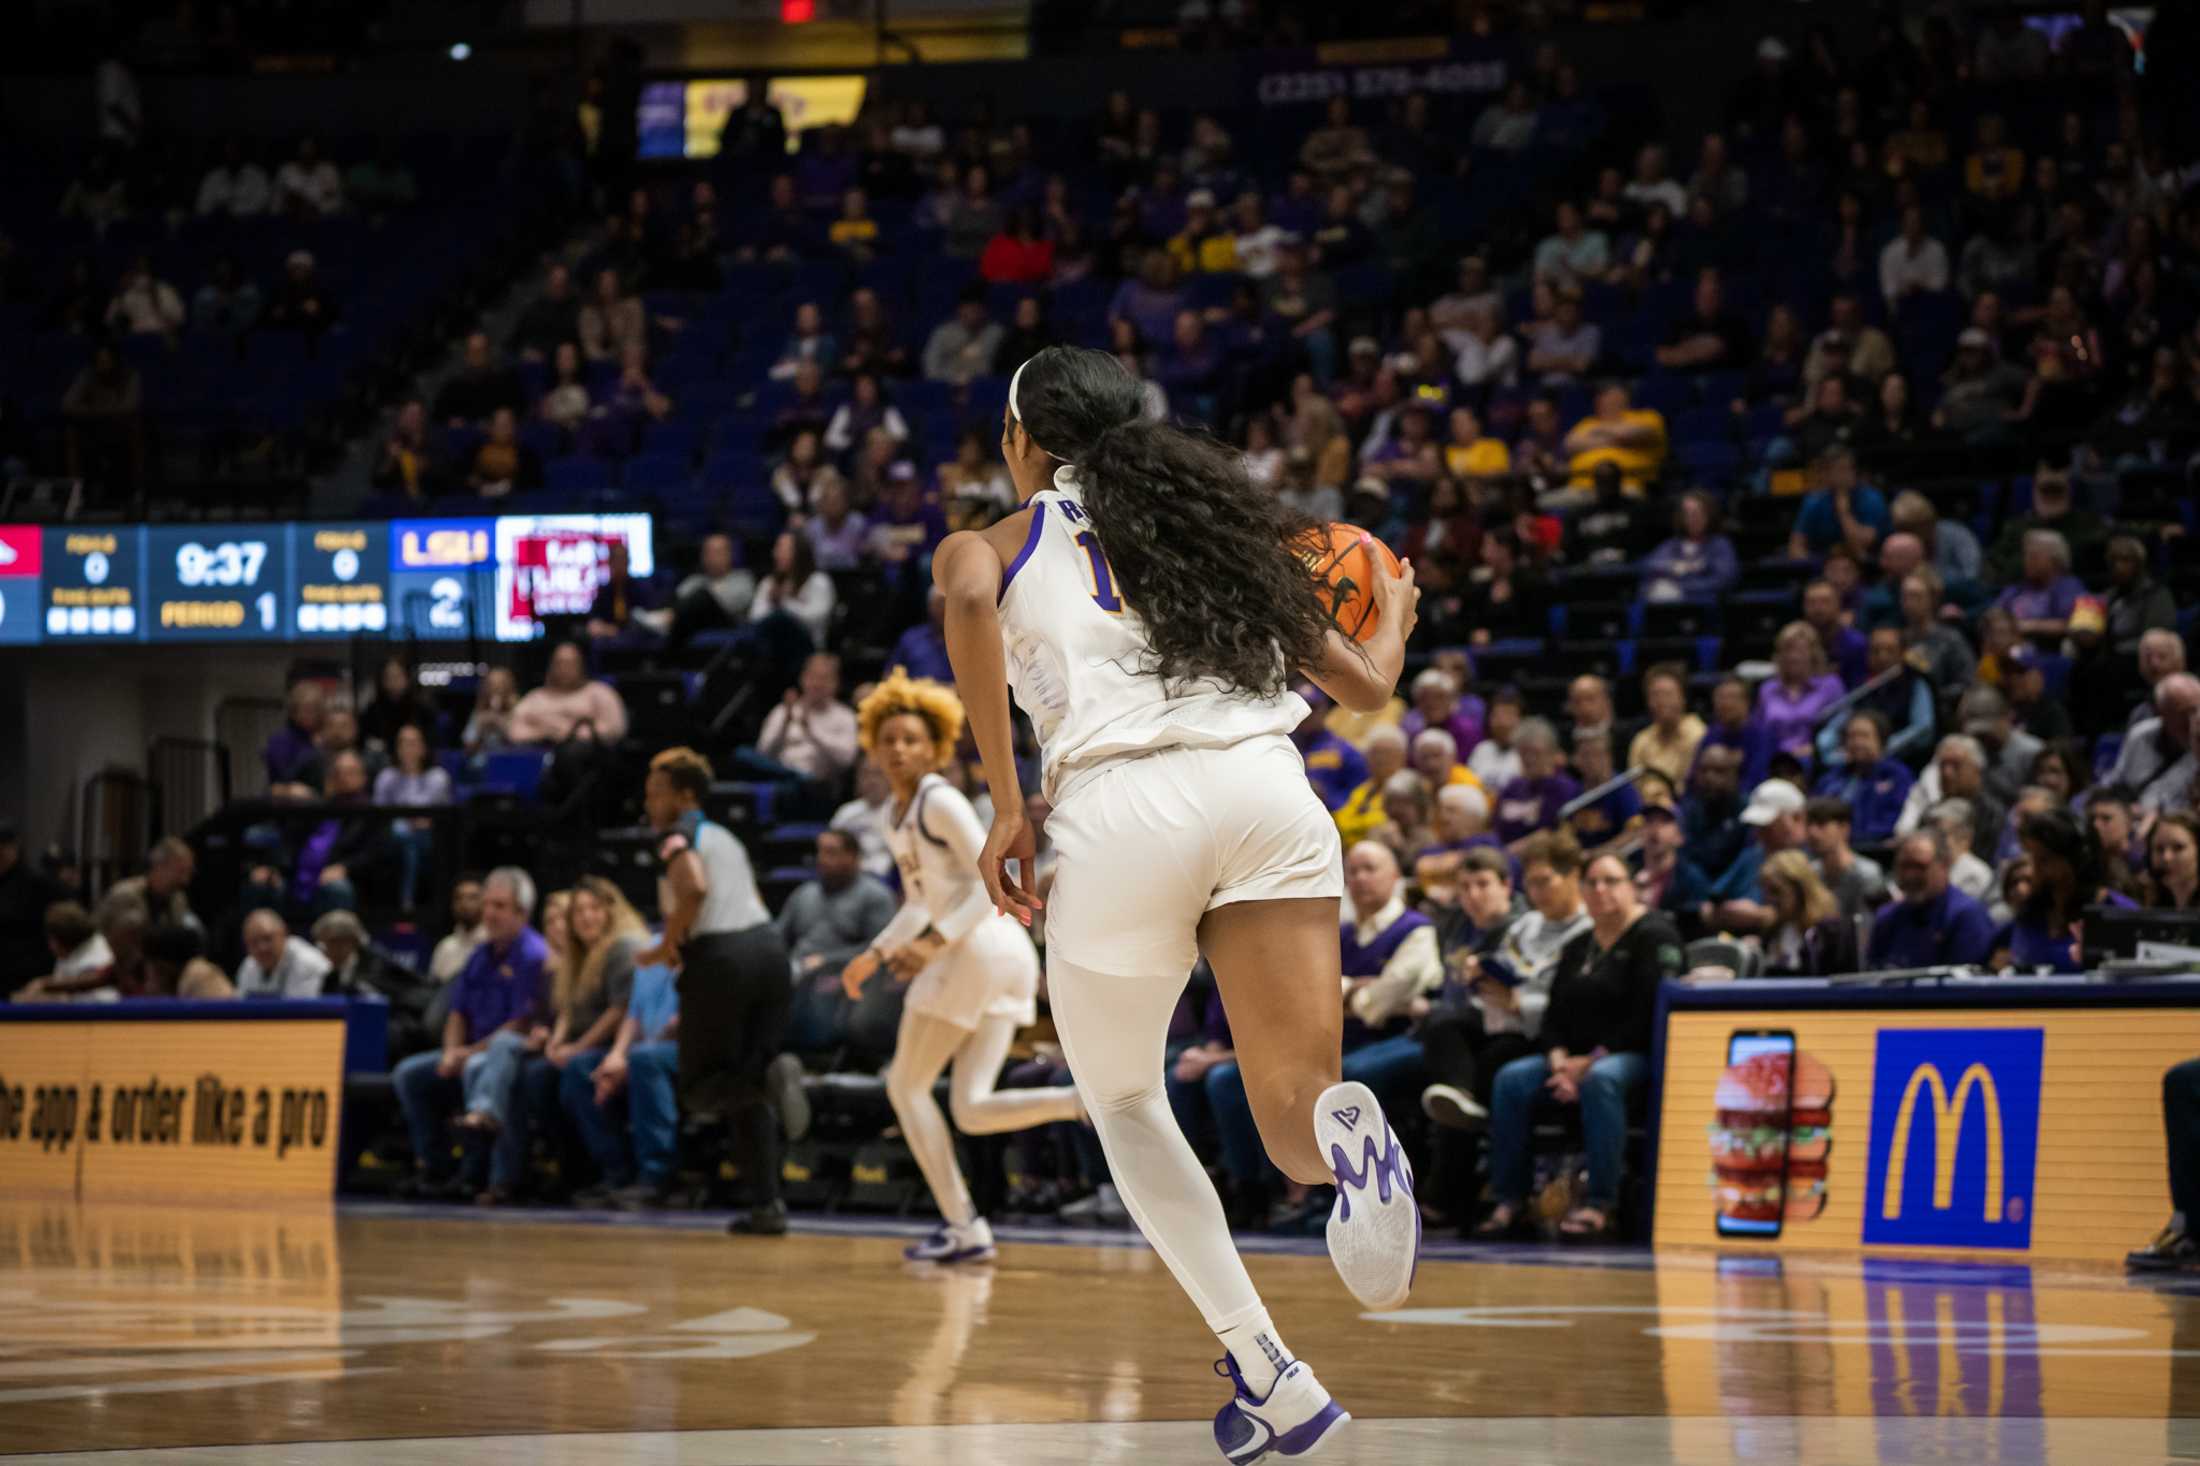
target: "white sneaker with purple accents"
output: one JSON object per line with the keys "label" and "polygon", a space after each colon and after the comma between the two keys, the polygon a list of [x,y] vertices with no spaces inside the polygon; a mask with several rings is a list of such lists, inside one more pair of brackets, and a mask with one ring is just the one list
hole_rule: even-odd
{"label": "white sneaker with purple accents", "polygon": [[1233,1398],[1217,1415],[1213,1426],[1216,1445],[1234,1466],[1245,1466],[1274,1454],[1294,1459],[1315,1454],[1334,1430],[1352,1419],[1333,1399],[1302,1360],[1289,1364],[1263,1399],[1254,1397],[1233,1362],[1227,1356],[1216,1365],[1216,1372],[1232,1380],[1235,1387]]}
{"label": "white sneaker with purple accents", "polygon": [[1371,1089],[1350,1081],[1331,1086],[1323,1092],[1314,1117],[1318,1142],[1334,1174],[1337,1196],[1326,1230],[1329,1252],[1342,1280],[1364,1308],[1380,1311],[1397,1307],[1407,1299],[1417,1270],[1421,1239],[1421,1221],[1410,1163]]}

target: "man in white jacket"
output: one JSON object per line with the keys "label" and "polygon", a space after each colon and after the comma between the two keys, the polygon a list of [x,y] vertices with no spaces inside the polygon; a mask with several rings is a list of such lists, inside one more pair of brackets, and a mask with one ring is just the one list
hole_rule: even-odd
{"label": "man in white jacket", "polygon": [[292,937],[281,915],[265,907],[248,915],[243,929],[247,956],[235,977],[240,998],[313,998],[321,996],[323,984],[333,966],[311,943]]}

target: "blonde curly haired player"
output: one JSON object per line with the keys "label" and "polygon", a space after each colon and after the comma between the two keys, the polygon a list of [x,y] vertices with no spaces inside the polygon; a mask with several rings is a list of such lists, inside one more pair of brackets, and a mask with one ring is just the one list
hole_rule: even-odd
{"label": "blonde curly haired player", "polygon": [[997,1092],[994,1087],[1016,1030],[1034,1020],[1039,965],[1033,943],[1017,921],[995,910],[978,870],[987,832],[966,798],[938,773],[952,757],[964,723],[964,708],[952,689],[896,668],[858,707],[858,739],[892,786],[886,839],[901,874],[904,900],[899,914],[843,971],[844,989],[855,998],[883,965],[909,987],[887,1083],[889,1099],[944,1221],[934,1235],[906,1250],[910,1260],[948,1264],[990,1260],[996,1252],[989,1224],[976,1211],[933,1089],[940,1074],[953,1064],[950,1101],[956,1125],[969,1134],[998,1133],[1081,1117],[1076,1090],[1065,1088]]}

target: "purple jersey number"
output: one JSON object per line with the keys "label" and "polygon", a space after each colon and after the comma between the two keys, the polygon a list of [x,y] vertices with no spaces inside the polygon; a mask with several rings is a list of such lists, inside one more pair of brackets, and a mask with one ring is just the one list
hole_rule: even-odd
{"label": "purple jersey number", "polygon": [[1085,550],[1089,560],[1093,587],[1093,599],[1100,608],[1110,614],[1122,614],[1123,604],[1113,585],[1112,570],[1094,533],[1088,529],[1077,534],[1076,543]]}

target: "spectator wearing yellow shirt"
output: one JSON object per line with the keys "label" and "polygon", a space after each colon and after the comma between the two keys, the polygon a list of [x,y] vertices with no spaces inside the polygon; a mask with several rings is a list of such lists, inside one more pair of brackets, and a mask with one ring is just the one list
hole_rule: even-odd
{"label": "spectator wearing yellow shirt", "polygon": [[1467,406],[1454,407],[1449,415],[1449,438],[1443,448],[1443,461],[1446,470],[1452,477],[1463,480],[1501,477],[1509,473],[1511,468],[1510,449],[1502,440],[1485,435],[1475,413]]}
{"label": "spectator wearing yellow shirt", "polygon": [[1167,247],[1181,274],[1234,272],[1238,267],[1235,234],[1219,220],[1214,194],[1208,189],[1195,189],[1186,198],[1186,224],[1184,230],[1169,241]]}
{"label": "spectator wearing yellow shirt", "polygon": [[1936,173],[1947,166],[1949,155],[1948,135],[1934,121],[1930,104],[1921,99],[1911,102],[1907,127],[1889,136],[1884,148],[1885,168],[1889,178],[1914,177]]}
{"label": "spectator wearing yellow shirt", "polygon": [[1660,773],[1675,787],[1683,786],[1706,731],[1705,723],[1687,708],[1685,674],[1678,664],[1664,662],[1648,669],[1643,676],[1645,707],[1652,721],[1631,740],[1627,762],[1630,767],[1646,767]]}
{"label": "spectator wearing yellow shirt", "polygon": [[1406,768],[1408,747],[1406,737],[1395,724],[1377,725],[1369,731],[1363,749],[1368,765],[1368,779],[1353,790],[1333,816],[1347,848],[1373,836],[1389,821],[1383,802],[1383,791],[1386,781]]}
{"label": "spectator wearing yellow shirt", "polygon": [[2003,118],[1996,114],[1985,114],[1978,119],[1976,131],[1977,145],[1967,158],[1964,167],[1965,190],[1973,197],[1986,202],[1997,202],[2015,198],[2023,191],[2027,177],[2025,153],[2006,142]]}
{"label": "spectator wearing yellow shirt", "polygon": [[1355,712],[1339,704],[1330,709],[1324,723],[1326,730],[1366,752],[1371,737],[1385,726],[1395,730],[1407,711],[1404,698],[1394,696],[1378,710],[1366,713]]}
{"label": "spectator wearing yellow shirt", "polygon": [[879,227],[875,219],[868,215],[867,193],[862,188],[849,188],[843,194],[840,216],[828,227],[829,242],[837,249],[860,260],[868,259],[876,250],[879,237]]}
{"label": "spectator wearing yellow shirt", "polygon": [[1567,433],[1563,446],[1570,456],[1571,483],[1578,488],[1591,485],[1596,466],[1609,461],[1619,467],[1626,492],[1640,495],[1661,470],[1668,448],[1667,428],[1661,412],[1632,407],[1627,387],[1611,382],[1598,391],[1592,415],[1578,423]]}

